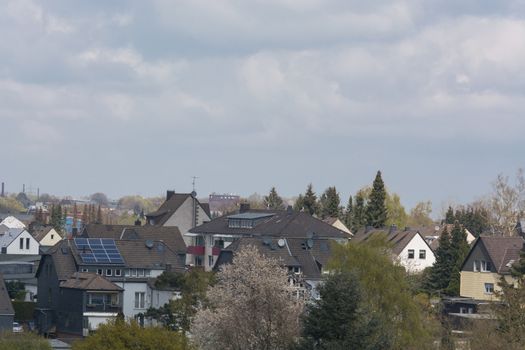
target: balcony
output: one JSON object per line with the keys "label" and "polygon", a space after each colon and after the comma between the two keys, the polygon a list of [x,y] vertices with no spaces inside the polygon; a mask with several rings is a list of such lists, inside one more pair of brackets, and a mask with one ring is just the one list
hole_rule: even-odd
{"label": "balcony", "polygon": [[214,256],[218,256],[220,254],[221,248],[219,247],[213,247],[212,250],[212,255]]}
{"label": "balcony", "polygon": [[205,246],[188,246],[187,249],[187,254],[198,255],[204,255],[205,253]]}
{"label": "balcony", "polygon": [[122,312],[122,308],[120,305],[106,304],[86,304],[85,311],[86,312],[98,312],[117,313]]}

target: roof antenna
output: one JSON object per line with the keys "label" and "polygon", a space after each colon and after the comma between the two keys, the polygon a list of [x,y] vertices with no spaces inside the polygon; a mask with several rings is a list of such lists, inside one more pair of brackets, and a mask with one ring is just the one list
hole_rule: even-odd
{"label": "roof antenna", "polygon": [[195,197],[196,193],[195,188],[196,179],[197,179],[200,177],[192,176],[192,195],[193,193]]}

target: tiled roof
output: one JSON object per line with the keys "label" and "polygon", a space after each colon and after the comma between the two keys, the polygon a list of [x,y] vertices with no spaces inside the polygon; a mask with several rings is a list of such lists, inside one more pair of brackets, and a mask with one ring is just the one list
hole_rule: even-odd
{"label": "tiled roof", "polygon": [[14,315],[14,311],[5,283],[2,273],[0,273],[0,315]]}
{"label": "tiled roof", "polygon": [[46,226],[48,227],[42,227],[38,229],[31,232],[31,235],[39,242],[54,228],[50,226]]}
{"label": "tiled roof", "polygon": [[[187,199],[192,197],[192,193],[172,193],[169,197],[156,211],[146,214],[147,219],[155,219],[155,226],[162,226],[178,209]],[[204,211],[210,216],[209,211],[209,206],[204,206],[195,198],[196,203],[201,206]]]}
{"label": "tiled roof", "polygon": [[495,267],[500,274],[505,274],[510,272],[510,268],[513,263],[519,260],[521,251],[524,244],[523,238],[519,237],[491,236],[480,236],[478,239],[483,245],[487,251]]}
{"label": "tiled roof", "polygon": [[11,228],[24,228],[26,227],[25,224],[15,217],[13,216],[8,216],[0,222],[0,224],[3,224]]}
{"label": "tiled roof", "polygon": [[155,268],[164,268],[167,264],[171,265],[171,269],[177,271],[183,271],[185,267],[184,254],[179,254],[173,251],[163,242],[155,241],[152,248],[147,248],[143,241],[131,240],[119,240],[115,242],[124,260],[127,267],[148,268],[152,269]]}
{"label": "tiled roof", "polygon": [[23,228],[10,228],[6,231],[4,231],[4,233],[0,235],[0,247],[8,247],[19,235],[25,231],[27,231]]}
{"label": "tiled roof", "polygon": [[269,211],[263,210],[249,210],[249,213],[270,213],[274,214],[252,228],[230,228],[228,225],[228,216],[223,216],[203,224],[192,229],[188,232],[195,233],[224,234],[250,236],[269,236],[281,238],[304,238],[310,233],[318,237],[341,239],[347,240],[350,235],[326,223],[303,212],[280,210],[273,210]]}
{"label": "tiled roof", "polygon": [[[71,275],[77,271],[76,266],[75,260],[72,254],[71,240],[63,240],[59,242],[45,253],[43,254],[42,259],[43,260],[50,258],[53,260],[53,263],[59,280],[64,280],[68,279]],[[42,262],[39,266],[39,270],[42,265]]]}
{"label": "tiled roof", "polygon": [[419,234],[417,230],[396,231],[389,233],[383,229],[374,229],[367,232],[360,231],[354,236],[352,240],[358,242],[367,240],[371,237],[375,235],[381,234],[385,235],[388,242],[392,245],[391,250],[395,255],[399,255],[403,250],[416,235]]}
{"label": "tiled roof", "polygon": [[62,282],[59,287],[63,288],[78,289],[96,291],[122,291],[123,289],[105,278],[104,277],[94,273],[85,273],[77,272],[72,274],[70,278]]}

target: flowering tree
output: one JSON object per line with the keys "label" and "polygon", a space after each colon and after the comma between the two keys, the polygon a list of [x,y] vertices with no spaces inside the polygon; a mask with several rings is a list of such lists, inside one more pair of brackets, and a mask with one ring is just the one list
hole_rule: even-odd
{"label": "flowering tree", "polygon": [[270,349],[286,349],[298,338],[300,331],[300,324],[299,317],[303,307],[301,303],[292,297],[292,289],[288,281],[287,271],[281,267],[277,260],[264,257],[254,246],[248,246],[236,254],[232,264],[224,266],[217,276],[217,284],[209,289],[207,294],[208,300],[208,306],[200,309],[195,318],[191,331],[193,338],[200,349],[224,349],[229,350]]}

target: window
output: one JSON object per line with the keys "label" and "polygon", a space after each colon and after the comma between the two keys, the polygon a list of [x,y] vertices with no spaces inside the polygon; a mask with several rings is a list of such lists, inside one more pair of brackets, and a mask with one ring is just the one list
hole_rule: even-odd
{"label": "window", "polygon": [[196,236],[195,239],[195,246],[204,246],[205,244],[205,242],[204,237],[200,236]]}
{"label": "window", "polygon": [[131,269],[131,276],[133,277],[137,277],[137,269]]}
{"label": "window", "polygon": [[51,234],[51,238],[53,241],[54,237],[54,234]]}
{"label": "window", "polygon": [[494,292],[494,284],[492,283],[486,283],[484,284],[485,288],[485,294],[493,294]]}
{"label": "window", "polygon": [[145,272],[145,276],[147,277],[151,276],[151,270],[147,269],[145,269],[144,272]]}
{"label": "window", "polygon": [[135,292],[135,307],[136,309],[140,308],[141,309],[145,308],[145,293],[143,292]]}
{"label": "window", "polygon": [[479,265],[479,261],[475,260],[473,262],[473,271],[475,272],[479,271],[480,267]]}
{"label": "window", "polygon": [[491,270],[491,263],[487,261],[481,261],[481,272],[490,272]]}
{"label": "window", "polygon": [[130,276],[130,269],[126,269],[125,272],[125,276],[128,277]]}
{"label": "window", "polygon": [[203,264],[202,257],[200,256],[196,256],[195,259],[195,266],[202,266]]}
{"label": "window", "polygon": [[415,253],[413,249],[409,249],[408,252],[408,259],[414,259]]}
{"label": "window", "polygon": [[115,269],[115,276],[121,276],[122,274],[122,273],[121,269]]}
{"label": "window", "polygon": [[103,275],[103,269],[97,269],[97,274],[99,275]]}
{"label": "window", "polygon": [[209,255],[208,258],[208,264],[209,266],[213,266],[213,260],[214,260],[212,255]]}
{"label": "window", "polygon": [[19,249],[23,249],[24,241],[23,237],[22,239],[21,237],[19,243],[20,243],[19,245]]}
{"label": "window", "polygon": [[88,272],[88,268],[81,268],[81,272]]}
{"label": "window", "polygon": [[419,259],[426,259],[426,250],[419,250]]}
{"label": "window", "polygon": [[29,250],[30,248],[30,238],[26,238],[26,249]]}
{"label": "window", "polygon": [[137,269],[137,276],[140,277],[144,277],[144,269]]}
{"label": "window", "polygon": [[112,276],[112,270],[110,269],[106,269],[106,276]]}

